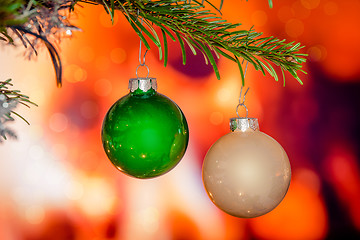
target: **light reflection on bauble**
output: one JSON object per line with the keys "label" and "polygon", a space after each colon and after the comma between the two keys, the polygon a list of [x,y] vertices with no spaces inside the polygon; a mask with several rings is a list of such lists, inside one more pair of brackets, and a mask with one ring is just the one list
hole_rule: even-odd
{"label": "light reflection on bauble", "polygon": [[251,218],[263,215],[274,209],[282,200],[285,196],[290,185],[291,171],[289,160],[286,153],[279,143],[269,136],[259,130],[257,119],[251,118],[233,118],[231,121],[231,127],[232,131],[219,139],[212,145],[205,158],[203,165],[203,180],[205,188],[210,198],[215,205],[225,212],[236,217],[247,218]]}

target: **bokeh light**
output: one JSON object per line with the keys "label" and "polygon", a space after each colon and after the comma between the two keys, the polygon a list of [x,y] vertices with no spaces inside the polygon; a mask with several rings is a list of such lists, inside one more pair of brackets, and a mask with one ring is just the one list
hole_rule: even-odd
{"label": "bokeh light", "polygon": [[[57,90],[51,61],[46,51],[39,50],[37,61],[28,61],[22,58],[23,47],[1,46],[0,51],[0,77],[2,81],[12,77],[15,89],[19,89],[40,106],[29,109],[19,106],[17,111],[30,122],[30,126],[18,119],[9,125],[18,133],[19,140],[9,140],[0,144],[0,239],[45,239],[78,240],[99,239],[144,240],[174,239],[205,240],[272,239],[276,240],[345,239],[360,239],[360,129],[359,125],[360,117],[360,46],[360,3],[356,0],[276,0],[271,10],[265,1],[237,1],[225,0],[222,11],[223,17],[231,22],[241,22],[243,30],[251,27],[267,36],[273,36],[301,43],[306,46],[302,51],[310,56],[304,67],[308,74],[300,74],[305,85],[301,86],[287,73],[286,86],[282,87],[282,79],[278,82],[256,71],[249,65],[246,78],[246,86],[251,88],[245,100],[250,116],[259,118],[260,130],[275,138],[285,149],[289,157],[293,173],[289,191],[281,204],[267,215],[253,219],[238,219],[221,212],[208,199],[201,180],[201,165],[207,150],[220,137],[229,132],[228,119],[236,116],[241,80],[237,65],[224,58],[217,60],[222,80],[217,80],[210,64],[205,65],[202,53],[193,56],[189,48],[186,66],[182,62],[181,50],[177,42],[169,41],[169,61],[166,69],[158,58],[158,52],[155,46],[147,53],[146,62],[150,69],[150,76],[158,79],[158,91],[173,99],[183,111],[188,121],[190,134],[189,148],[180,164],[169,173],[159,178],[144,181],[127,177],[114,168],[102,149],[100,131],[103,118],[113,103],[127,93],[128,79],[134,77],[138,64],[139,38],[120,13],[115,15],[113,24],[103,8],[83,3],[71,21],[83,31],[74,32],[60,44],[64,79],[63,87]],[[239,115],[246,115],[244,109],[239,109]],[[218,7],[220,0],[212,2]]]}

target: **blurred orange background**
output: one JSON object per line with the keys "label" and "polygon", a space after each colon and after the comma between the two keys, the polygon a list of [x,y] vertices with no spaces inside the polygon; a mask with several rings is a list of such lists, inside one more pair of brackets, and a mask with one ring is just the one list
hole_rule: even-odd
{"label": "blurred orange background", "polygon": [[56,88],[52,65],[46,51],[42,51],[36,61],[23,60],[21,47],[2,46],[0,52],[0,80],[13,78],[14,87],[30,97],[39,107],[16,109],[32,124],[28,126],[20,120],[11,125],[20,138],[16,141],[10,140],[0,144],[0,239],[24,239],[28,240],[69,239],[186,240],[199,239],[209,240],[266,239],[360,239],[360,170],[359,165],[360,127],[360,62],[357,58],[360,54],[360,0],[275,0],[273,9],[269,9],[266,1],[253,0],[247,1],[224,0],[223,17],[233,23],[241,21],[243,29],[249,29],[253,24],[258,32],[301,43],[307,47],[302,50],[309,55],[304,67],[308,74],[299,74],[305,85],[300,85],[287,73],[285,88],[269,76],[264,76],[249,65],[245,85],[251,87],[246,100],[250,116],[259,118],[261,130],[275,138],[286,150],[292,166],[292,180],[288,194],[275,210],[264,216],[253,219],[239,219],[220,212],[208,198],[201,181],[201,164],[208,149],[218,138],[229,132],[228,119],[236,115],[241,80],[237,65],[221,57],[218,63],[222,80],[217,80],[211,66],[206,66],[201,56],[188,55],[187,66],[182,66],[181,52],[177,43],[170,43],[169,62],[166,69],[158,58],[158,51],[154,46],[145,58],[150,70],[150,76],[157,78],[159,92],[169,97],[179,105],[187,118],[190,131],[189,147],[180,164],[168,174],[151,180],[140,180],[125,176],[113,167],[103,151],[100,135],[102,120],[110,106],[127,92],[128,79],[134,77],[138,63],[139,39],[121,14],[116,14],[114,26],[102,7],[83,4],[71,18],[73,24],[81,28],[82,32],[73,32],[72,40],[64,39],[59,47],[64,67],[64,83],[61,89]]}

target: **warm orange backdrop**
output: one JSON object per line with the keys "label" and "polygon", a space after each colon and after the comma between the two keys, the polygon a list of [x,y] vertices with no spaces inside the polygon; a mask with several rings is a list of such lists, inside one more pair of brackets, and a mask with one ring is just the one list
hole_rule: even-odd
{"label": "warm orange backdrop", "polygon": [[23,47],[2,46],[0,50],[0,76],[2,80],[12,77],[16,89],[20,89],[39,105],[30,110],[19,107],[19,111],[31,123],[30,127],[19,120],[10,126],[17,131],[20,139],[0,144],[0,239],[123,239],[127,240],[198,239],[229,239],[353,239],[360,236],[360,179],[359,156],[360,62],[357,58],[360,54],[360,2],[356,0],[274,0],[274,9],[269,9],[266,1],[253,0],[249,1],[224,0],[223,17],[231,22],[242,22],[244,30],[253,26],[266,36],[272,35],[306,45],[302,52],[310,54],[304,67],[309,75],[300,74],[304,87],[288,74],[285,88],[269,76],[263,76],[250,66],[246,78],[246,83],[250,88],[246,101],[251,116],[259,118],[261,130],[277,139],[288,153],[292,167],[292,180],[288,194],[278,208],[263,217],[248,220],[231,217],[217,209],[208,198],[201,182],[201,164],[208,148],[221,136],[228,132],[228,119],[234,116],[239,95],[241,78],[236,65],[222,57],[218,62],[221,80],[217,80],[210,66],[206,66],[201,55],[195,57],[189,53],[187,66],[182,66],[181,53],[177,43],[170,43],[169,62],[166,69],[158,59],[158,51],[154,46],[145,58],[150,70],[150,75],[158,80],[158,91],[174,100],[182,109],[188,120],[190,132],[189,147],[181,163],[167,175],[151,180],[138,180],[123,175],[111,165],[102,149],[100,134],[102,119],[111,105],[127,92],[128,79],[134,77],[138,61],[139,39],[122,15],[117,15],[113,27],[109,17],[101,7],[82,4],[71,19],[83,32],[73,32],[72,40],[64,39],[61,44],[61,56],[64,66],[64,83],[62,89],[57,89],[49,57],[42,50],[37,61],[25,61],[21,55]]}

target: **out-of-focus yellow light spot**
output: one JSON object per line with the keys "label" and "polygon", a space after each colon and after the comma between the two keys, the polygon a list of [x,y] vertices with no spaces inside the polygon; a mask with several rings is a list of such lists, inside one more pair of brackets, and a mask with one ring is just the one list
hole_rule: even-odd
{"label": "out-of-focus yellow light spot", "polygon": [[119,64],[123,63],[126,59],[127,56],[125,50],[121,48],[116,48],[112,50],[110,54],[110,57],[113,62]]}
{"label": "out-of-focus yellow light spot", "polygon": [[265,25],[267,21],[268,18],[266,13],[264,11],[258,10],[260,11],[255,11],[251,16],[251,18],[253,25],[260,27]]}
{"label": "out-of-focus yellow light spot", "polygon": [[330,16],[337,14],[338,10],[338,7],[337,3],[333,2],[334,1],[329,1],[324,4],[324,8],[323,9],[325,14],[329,15]]}
{"label": "out-of-focus yellow light spot", "polygon": [[304,31],[304,26],[303,22],[297,19],[291,19],[286,23],[285,28],[286,33],[291,37],[296,38],[302,35]]}
{"label": "out-of-focus yellow light spot", "polygon": [[74,73],[74,78],[75,82],[78,82],[85,81],[87,77],[87,73],[84,69],[80,68],[78,68]]}
{"label": "out-of-focus yellow light spot", "polygon": [[72,82],[72,83],[86,80],[87,76],[87,72],[83,69],[77,65],[73,64],[66,66],[64,70],[64,77],[68,82]]}
{"label": "out-of-focus yellow light spot", "polygon": [[327,52],[325,47],[321,45],[317,45],[309,48],[307,52],[309,54],[309,58],[313,61],[322,61],[326,58]]}
{"label": "out-of-focus yellow light spot", "polygon": [[320,0],[301,0],[302,5],[306,8],[312,10],[310,9],[314,9],[318,7],[320,3]]}
{"label": "out-of-focus yellow light spot", "polygon": [[294,18],[303,19],[305,19],[309,17],[311,13],[311,10],[307,8],[304,7],[299,1],[295,1],[291,6],[291,14],[292,14]]}

